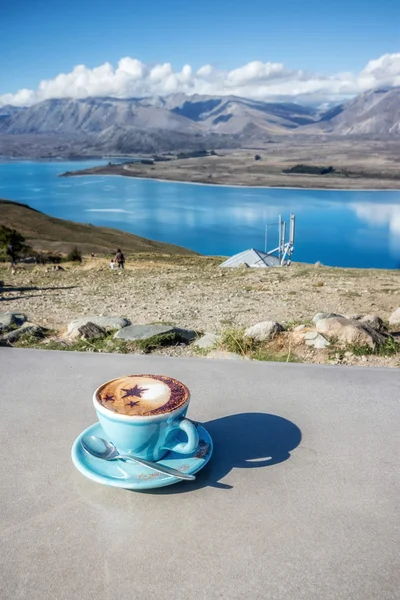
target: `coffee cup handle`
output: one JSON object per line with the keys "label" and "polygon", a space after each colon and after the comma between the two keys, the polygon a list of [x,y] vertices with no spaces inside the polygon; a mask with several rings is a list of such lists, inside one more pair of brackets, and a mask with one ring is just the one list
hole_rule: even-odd
{"label": "coffee cup handle", "polygon": [[180,454],[190,454],[194,452],[197,448],[199,443],[199,435],[196,426],[189,420],[183,417],[176,425],[172,430],[173,431],[181,430],[185,432],[188,438],[187,442],[174,442],[172,439],[171,442],[164,445],[164,448]]}

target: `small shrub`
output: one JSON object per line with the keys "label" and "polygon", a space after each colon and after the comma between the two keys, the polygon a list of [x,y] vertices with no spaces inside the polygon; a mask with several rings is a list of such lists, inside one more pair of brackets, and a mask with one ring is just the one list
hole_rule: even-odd
{"label": "small shrub", "polygon": [[76,247],[74,247],[68,254],[66,258],[67,261],[70,262],[78,262],[82,263],[82,254],[80,250]]}
{"label": "small shrub", "polygon": [[231,352],[244,356],[255,351],[259,344],[253,340],[244,337],[244,330],[239,330],[229,329],[223,332],[219,345],[225,350]]}
{"label": "small shrub", "polygon": [[217,345],[221,349],[238,354],[242,356],[246,356],[254,360],[262,361],[281,362],[297,362],[296,357],[292,356],[290,346],[288,350],[281,350],[280,348],[270,347],[270,341],[260,342],[244,337],[244,330],[238,330],[230,329],[223,332],[220,340]]}
{"label": "small shrub", "polygon": [[372,355],[376,355],[384,357],[392,356],[396,354],[400,353],[400,343],[396,339],[391,336],[388,336],[384,344],[378,345],[373,349],[368,345],[361,345],[351,344],[346,347],[346,350],[349,351],[356,356]]}
{"label": "small shrub", "polygon": [[283,169],[282,173],[296,173],[318,175],[323,175],[335,173],[335,169],[331,166],[328,167],[311,165],[299,164],[286,169]]}
{"label": "small shrub", "polygon": [[384,344],[378,347],[376,353],[380,355],[381,356],[392,356],[400,352],[400,343],[394,338],[390,336],[388,336]]}
{"label": "small shrub", "polygon": [[7,247],[12,245],[14,252],[15,256],[22,255],[26,255],[30,251],[30,247],[25,244],[25,239],[19,232],[14,229],[11,229],[5,226],[0,225],[0,249],[2,256],[7,261],[11,260],[7,253]]}
{"label": "small shrub", "polygon": [[0,246],[5,248],[9,245],[13,246],[15,252],[20,252],[26,248],[25,243],[25,238],[18,232],[14,229],[7,228],[6,226],[0,225]]}
{"label": "small shrub", "polygon": [[361,356],[370,355],[376,353],[368,344],[362,345],[351,344],[346,347],[346,350],[350,352],[355,356]]}

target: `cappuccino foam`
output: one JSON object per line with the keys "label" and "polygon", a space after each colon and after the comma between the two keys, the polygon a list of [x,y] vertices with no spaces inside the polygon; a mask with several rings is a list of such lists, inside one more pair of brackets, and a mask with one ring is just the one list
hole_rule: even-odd
{"label": "cappuccino foam", "polygon": [[188,388],[182,383],[170,377],[159,375],[131,375],[116,379],[101,386],[96,395],[97,401],[104,407],[115,413],[130,416],[151,416],[164,414],[176,410],[187,402],[190,394]]}

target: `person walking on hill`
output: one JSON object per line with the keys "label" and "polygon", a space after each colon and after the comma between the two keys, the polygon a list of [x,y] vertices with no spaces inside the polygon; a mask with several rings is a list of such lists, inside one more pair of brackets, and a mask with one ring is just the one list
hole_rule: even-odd
{"label": "person walking on hill", "polygon": [[124,268],[125,258],[121,250],[119,248],[116,253],[114,261],[116,264],[118,269],[122,268],[123,270]]}

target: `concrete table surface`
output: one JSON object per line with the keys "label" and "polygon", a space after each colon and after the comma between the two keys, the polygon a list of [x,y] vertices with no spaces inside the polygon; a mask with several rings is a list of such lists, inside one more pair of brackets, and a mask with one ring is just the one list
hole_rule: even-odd
{"label": "concrete table surface", "polygon": [[[198,359],[51,352],[0,348],[1,410],[0,599],[81,600],[183,599],[394,600],[400,592],[399,374],[397,370],[348,368]],[[91,394],[100,383],[116,376],[138,372],[166,373],[187,383],[192,392],[191,417],[204,423],[215,441],[214,458],[195,481],[144,493],[105,487],[89,481],[76,471],[70,459],[70,448],[78,433],[97,420],[91,403]]]}

